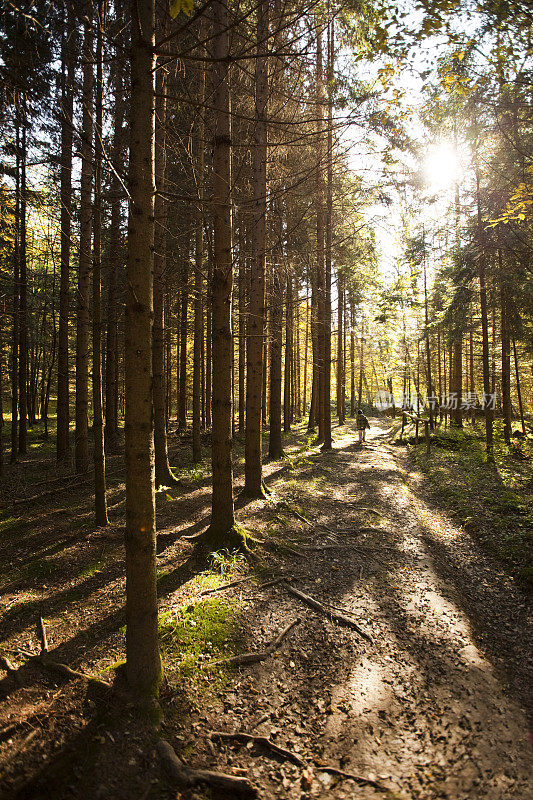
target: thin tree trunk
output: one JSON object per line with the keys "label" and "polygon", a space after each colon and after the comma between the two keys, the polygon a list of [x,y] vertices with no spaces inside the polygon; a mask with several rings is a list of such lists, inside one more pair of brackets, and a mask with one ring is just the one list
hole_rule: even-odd
{"label": "thin tree trunk", "polygon": [[434,393],[432,381],[431,360],[431,350],[429,330],[429,318],[426,269],[426,261],[424,255],[424,298],[425,320],[425,336],[426,358],[426,369],[427,389],[429,405],[429,418],[430,428],[433,429],[435,424],[434,416],[433,397]]}
{"label": "thin tree trunk", "polygon": [[506,277],[503,271],[502,249],[498,249],[498,255],[501,297],[501,345],[502,361],[501,372],[502,402],[504,429],[504,438],[507,445],[509,446],[511,442],[511,406],[510,383],[510,342],[509,319],[508,288],[507,290]]}
{"label": "thin tree trunk", "polygon": [[271,322],[270,375],[270,407],[269,424],[270,428],[269,441],[269,458],[278,460],[283,454],[281,419],[282,364],[283,308],[283,285],[280,275],[281,265],[275,258],[273,273],[273,286],[271,312],[270,318]]}
{"label": "thin tree trunk", "polygon": [[[204,194],[204,176],[205,154],[204,144],[205,134],[204,109],[206,77],[205,70],[202,64],[200,78],[200,103],[199,118],[197,126],[197,173],[198,195],[198,209],[196,219],[195,244],[194,308],[193,378],[192,423],[192,456],[195,463],[199,462],[202,456],[201,447],[201,382],[203,331],[203,272],[204,250],[203,232],[204,218],[203,208]],[[200,40],[206,37],[203,23],[200,30]],[[205,53],[204,47],[201,53]]]}
{"label": "thin tree trunk", "polygon": [[15,218],[13,272],[14,277],[13,286],[13,327],[11,377],[11,449],[10,462],[14,464],[17,460],[18,450],[18,393],[19,381],[18,377],[19,365],[19,352],[20,334],[19,320],[20,298],[20,174],[20,127],[18,105],[17,101],[17,110],[15,122],[16,130],[15,204]]}
{"label": "thin tree trunk", "polygon": [[308,366],[308,352],[309,330],[309,285],[306,281],[306,308],[305,323],[304,358],[303,387],[302,410],[302,414],[305,415],[307,410],[307,388]]}
{"label": "thin tree trunk", "polygon": [[[165,365],[165,325],[169,323],[165,318],[165,289],[167,277],[167,229],[168,207],[166,198],[167,146],[167,69],[160,64],[156,77],[157,95],[156,99],[155,140],[155,173],[157,193],[155,199],[155,242],[153,292],[154,314],[152,348],[153,374],[155,473],[156,487],[173,485],[175,481],[169,463],[167,433],[167,405]],[[166,23],[161,27],[162,35],[168,31]]]}
{"label": "thin tree trunk", "polygon": [[178,426],[179,430],[184,430],[187,426],[187,354],[188,332],[188,284],[189,276],[188,271],[189,249],[189,241],[187,240],[185,251],[182,261],[181,282],[180,339],[179,382],[178,411]]}
{"label": "thin tree trunk", "polygon": [[26,209],[27,205],[26,190],[26,162],[27,158],[26,137],[26,99],[23,94],[22,103],[21,168],[20,201],[19,267],[20,282],[19,287],[19,363],[18,367],[19,387],[19,413],[18,450],[19,454],[26,454],[27,450],[27,384],[28,362],[28,331],[27,308],[27,266],[26,243]]}
{"label": "thin tree trunk", "polygon": [[206,427],[210,428],[212,424],[212,290],[213,268],[213,248],[209,243],[208,254],[207,296],[206,311],[206,328],[205,359],[205,398],[206,420]]}
{"label": "thin tree trunk", "polygon": [[70,249],[71,235],[72,193],[73,106],[74,84],[75,75],[74,66],[74,37],[75,33],[73,5],[70,1],[67,5],[68,20],[64,28],[62,43],[61,108],[61,140],[60,185],[61,211],[60,224],[61,228],[60,251],[60,290],[59,313],[57,400],[56,456],[58,462],[64,461],[69,451],[69,334],[68,326],[69,320]]}
{"label": "thin tree trunk", "polygon": [[103,49],[103,37],[102,28],[104,17],[104,0],[98,1],[96,77],[95,130],[95,162],[93,224],[93,252],[92,337],[93,342],[92,355],[93,429],[94,443],[93,454],[95,473],[95,525],[104,526],[108,524],[106,497],[105,458],[101,359],[102,349],[101,279],[102,196],[102,150],[101,146],[103,134],[103,71],[102,67]]}
{"label": "thin tree trunk", "polygon": [[[94,82],[93,65],[94,61],[92,20],[87,16],[84,23],[84,56],[82,102],[83,106],[81,144],[82,161],[81,170],[80,205],[80,229],[78,273],[76,359],[75,464],[77,473],[87,472],[89,464],[88,437],[88,381],[89,359],[89,300],[91,259],[92,204],[91,200],[93,161],[93,92]],[[90,14],[89,6],[86,13]]]}
{"label": "thin tree trunk", "polygon": [[246,360],[246,292],[247,285],[246,238],[246,230],[244,222],[244,217],[242,215],[240,229],[240,248],[239,271],[238,294],[238,302],[239,312],[238,327],[239,381],[239,432],[244,433],[245,425],[245,382]]}
{"label": "thin tree trunk", "polygon": [[325,246],[324,183],[324,169],[323,165],[324,155],[324,124],[323,113],[324,99],[322,49],[322,28],[315,18],[316,30],[316,133],[317,137],[316,158],[317,162],[316,175],[316,220],[317,242],[317,261],[316,265],[317,277],[317,364],[318,374],[317,378],[318,388],[317,406],[318,412],[318,442],[324,442],[325,430],[325,284]]}
{"label": "thin tree trunk", "polygon": [[515,369],[516,385],[519,410],[521,425],[523,434],[526,435],[526,431],[522,397],[520,380],[519,369],[519,363],[518,359],[517,354],[516,342],[514,337],[512,337],[512,341],[514,361]]}
{"label": "thin tree trunk", "polygon": [[262,422],[263,400],[263,375],[267,373],[263,362],[264,350],[266,244],[267,184],[267,131],[269,6],[268,0],[260,0],[257,9],[257,40],[255,66],[255,115],[253,153],[253,186],[254,190],[252,240],[253,246],[247,331],[246,419],[245,440],[245,481],[244,492],[250,497],[258,497],[263,495],[262,466]]}
{"label": "thin tree trunk", "polygon": [[213,372],[212,403],[213,428],[212,435],[212,472],[213,478],[211,536],[219,544],[234,528],[232,449],[232,419],[231,396],[232,374],[232,339],[231,306],[233,275],[232,250],[231,163],[231,141],[229,75],[229,45],[227,0],[214,0],[212,5],[213,23],[212,55],[214,59],[213,64],[213,104],[215,121],[213,164],[214,252],[212,286],[212,358],[217,370]]}
{"label": "thin tree trunk", "polygon": [[339,425],[344,424],[343,401],[343,332],[343,289],[342,274],[339,268],[337,271],[337,290],[338,298],[337,321],[337,368],[336,373],[337,412]]}
{"label": "thin tree trunk", "polygon": [[112,75],[114,86],[114,109],[112,153],[111,157],[114,169],[111,173],[110,203],[111,209],[109,253],[108,264],[108,298],[107,321],[105,386],[106,403],[105,436],[106,446],[111,453],[117,449],[118,439],[118,307],[119,301],[118,278],[121,261],[121,234],[120,230],[121,220],[122,187],[119,177],[123,172],[123,155],[124,87],[123,74],[120,63],[114,62],[112,68]]}
{"label": "thin tree trunk", "polygon": [[325,262],[324,355],[324,440],[323,449],[327,450],[332,448],[331,409],[331,315],[332,243],[333,171],[332,155],[333,145],[333,108],[332,91],[334,64],[334,23],[332,19],[328,26],[327,43],[328,47],[327,58],[328,112],[327,149],[327,180],[326,213]]}
{"label": "thin tree trunk", "polygon": [[350,306],[350,373],[351,377],[350,394],[350,416],[354,417],[356,412],[355,405],[355,342],[354,319],[354,310],[353,299],[351,299]]}
{"label": "thin tree trunk", "polygon": [[292,292],[292,276],[289,265],[287,265],[286,302],[285,307],[286,311],[285,328],[285,351],[284,374],[284,411],[283,415],[284,419],[283,426],[285,431],[290,431],[291,427],[290,413],[291,397],[291,372],[292,350],[292,303],[293,299]]}
{"label": "thin tree trunk", "polygon": [[358,409],[361,409],[362,399],[363,378],[364,370],[364,317],[362,314],[361,321],[360,346],[359,359],[359,368],[358,391],[358,400],[357,398]]}
{"label": "thin tree trunk", "polygon": [[154,88],[155,0],[131,0],[132,45],[131,50],[131,131],[129,180],[130,202],[127,273],[125,370],[126,414],[125,428],[126,464],[126,620],[127,677],[130,688],[143,698],[157,696],[162,677],[162,667],[159,653],[156,582],[155,471],[152,382],[152,348],[154,217],[155,172],[154,167]]}

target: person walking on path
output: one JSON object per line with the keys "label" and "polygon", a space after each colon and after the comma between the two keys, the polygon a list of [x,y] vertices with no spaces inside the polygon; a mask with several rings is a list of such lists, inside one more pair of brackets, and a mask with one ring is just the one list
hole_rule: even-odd
{"label": "person walking on path", "polygon": [[358,409],[356,422],[359,435],[359,442],[360,444],[365,441],[366,437],[366,429],[370,428],[369,422],[367,418],[363,413],[361,409]]}

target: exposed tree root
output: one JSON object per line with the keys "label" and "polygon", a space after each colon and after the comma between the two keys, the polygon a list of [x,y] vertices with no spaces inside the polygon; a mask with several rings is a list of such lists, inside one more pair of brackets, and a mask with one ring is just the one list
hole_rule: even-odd
{"label": "exposed tree root", "polygon": [[339,623],[356,631],[361,636],[369,642],[373,641],[370,635],[360,628],[358,624],[341,613],[333,611],[327,608],[321,603],[310,596],[294,588],[288,583],[284,581],[282,585],[288,592],[304,602],[308,605],[326,616]]}
{"label": "exposed tree root", "polygon": [[238,742],[245,743],[252,742],[266,748],[276,755],[301,767],[305,766],[305,762],[300,756],[293,752],[280,746],[273,742],[265,736],[255,735],[242,732],[233,733],[217,731],[213,731],[209,733],[211,738],[217,738],[230,740],[234,740]]}
{"label": "exposed tree root", "polygon": [[253,798],[257,797],[258,792],[256,787],[247,779],[242,777],[235,777],[224,773],[207,770],[192,769],[181,761],[168,741],[162,739],[157,742],[156,748],[163,767],[169,778],[182,787],[190,787],[200,784],[205,784],[213,788],[228,792],[228,797]]}
{"label": "exposed tree root", "polygon": [[213,666],[222,664],[235,666],[251,664],[260,662],[268,658],[281,644],[293,627],[300,623],[300,618],[297,618],[284,628],[276,638],[264,650],[240,654],[211,662],[206,666]]}
{"label": "exposed tree root", "polygon": [[351,780],[362,786],[370,786],[381,792],[388,793],[391,791],[381,784],[371,779],[362,777],[346,771],[330,766],[322,764],[317,760],[315,764],[318,770],[324,772],[346,779]]}

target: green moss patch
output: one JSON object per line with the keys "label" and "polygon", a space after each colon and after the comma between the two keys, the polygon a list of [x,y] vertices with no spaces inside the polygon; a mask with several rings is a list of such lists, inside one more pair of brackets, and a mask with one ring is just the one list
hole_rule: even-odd
{"label": "green moss patch", "polygon": [[211,662],[234,654],[238,651],[241,637],[239,621],[240,605],[236,600],[229,598],[208,597],[186,607],[162,612],[159,619],[160,644],[166,672],[176,678],[180,682],[186,682],[188,690],[193,689],[197,691],[219,687],[224,681],[225,671],[220,667],[208,670],[204,668]]}

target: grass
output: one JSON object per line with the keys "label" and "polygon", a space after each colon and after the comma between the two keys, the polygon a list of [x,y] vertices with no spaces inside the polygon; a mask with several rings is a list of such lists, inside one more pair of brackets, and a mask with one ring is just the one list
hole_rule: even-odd
{"label": "grass", "polygon": [[90,577],[101,571],[105,563],[105,559],[101,558],[83,568],[80,572],[78,578],[85,578]]}
{"label": "grass", "polygon": [[482,427],[442,430],[437,433],[430,459],[426,459],[424,442],[412,448],[417,465],[428,477],[437,495],[456,515],[464,526],[478,538],[484,546],[529,586],[533,589],[533,440],[529,438],[508,448],[504,442],[501,422],[495,423],[494,464],[487,464]]}

